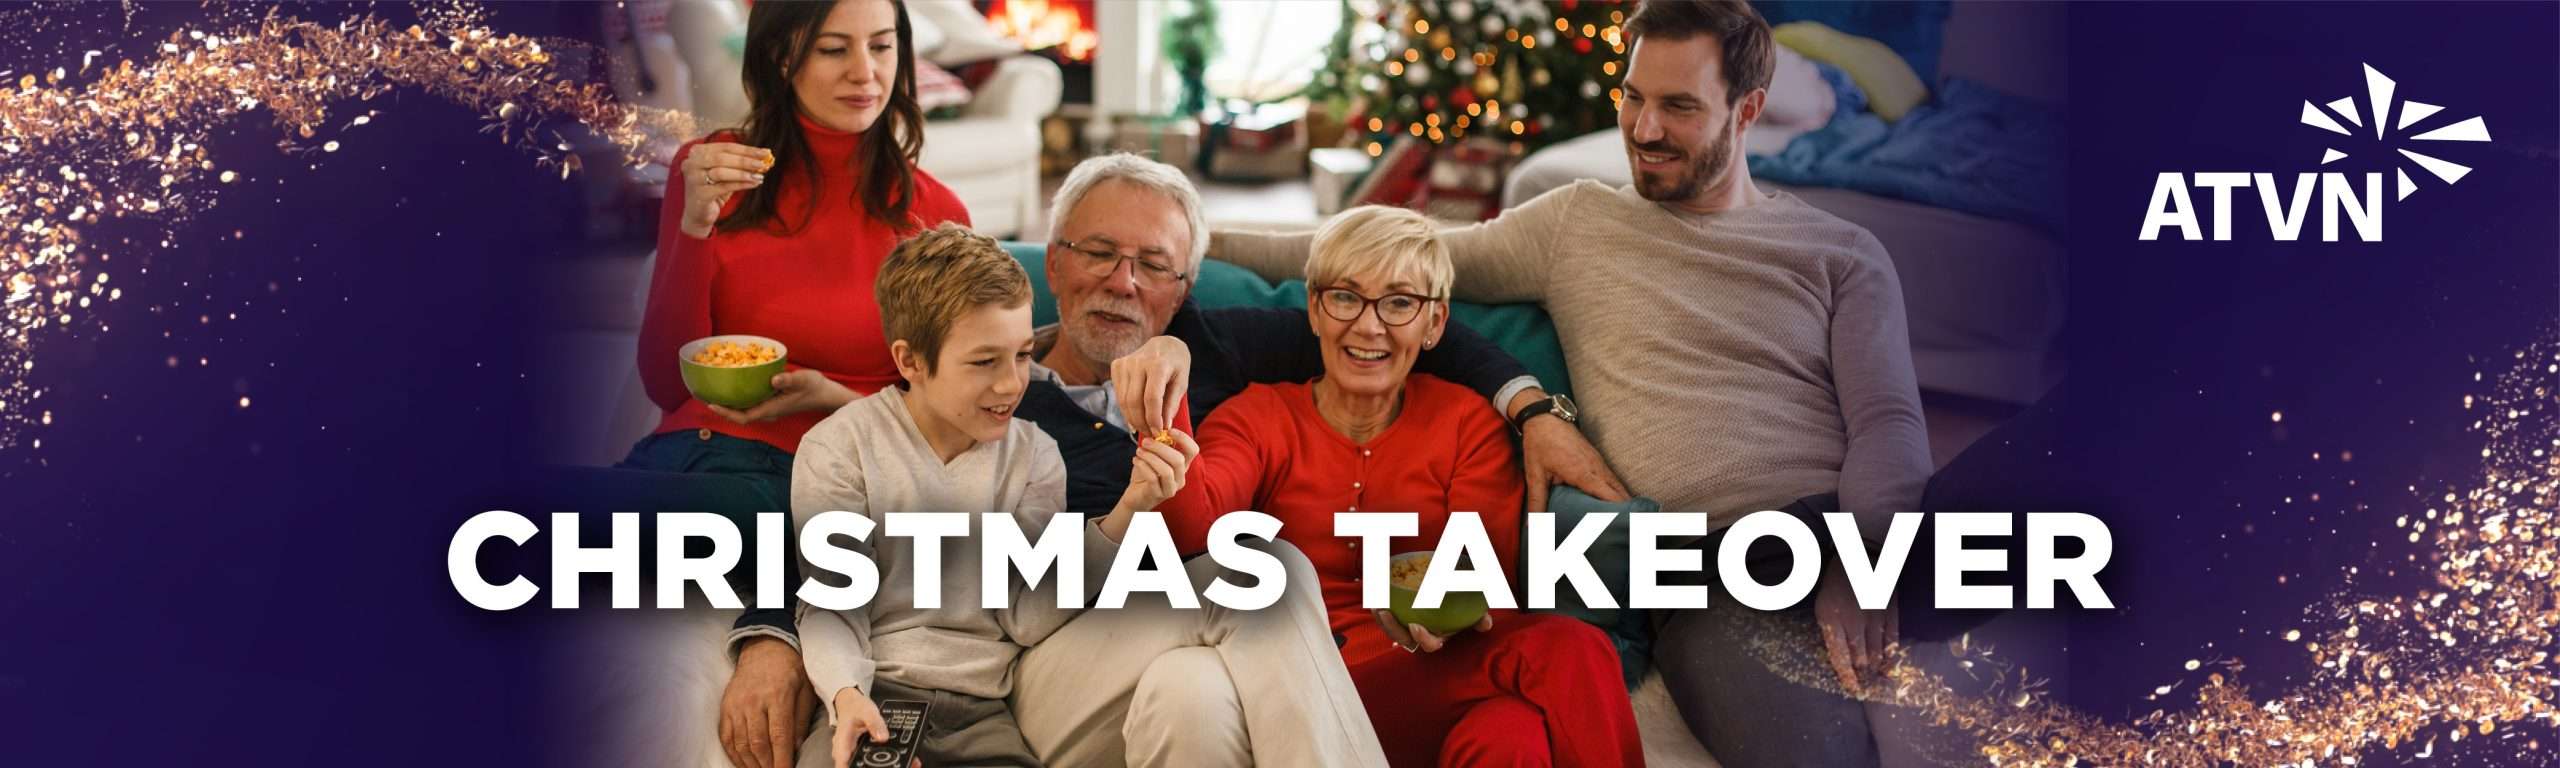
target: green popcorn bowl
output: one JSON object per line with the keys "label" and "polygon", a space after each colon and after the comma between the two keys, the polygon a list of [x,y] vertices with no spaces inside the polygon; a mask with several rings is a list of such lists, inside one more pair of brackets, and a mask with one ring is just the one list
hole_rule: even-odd
{"label": "green popcorn bowl", "polygon": [[[788,352],[783,344],[767,337],[731,334],[707,337],[689,342],[678,349],[678,362],[682,380],[693,396],[704,402],[735,409],[746,409],[763,401],[773,395],[772,378],[785,370]],[[693,358],[714,342],[751,343],[775,349],[776,358],[770,362],[740,367],[718,367],[695,363]]]}
{"label": "green popcorn bowl", "polygon": [[[1446,636],[1475,625],[1488,613],[1488,606],[1483,592],[1453,591],[1446,593],[1439,607],[1428,609],[1414,607],[1419,590],[1402,582],[1390,581],[1390,612],[1400,621],[1421,626],[1435,634]],[[1402,563],[1417,560],[1427,564],[1433,552],[1410,552],[1393,556],[1390,563]],[[1418,585],[1419,576],[1412,580]]]}

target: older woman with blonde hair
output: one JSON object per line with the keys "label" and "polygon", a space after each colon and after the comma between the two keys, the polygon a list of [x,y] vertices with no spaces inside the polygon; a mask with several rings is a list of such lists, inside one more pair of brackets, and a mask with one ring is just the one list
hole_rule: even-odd
{"label": "older woman with blonde hair", "polygon": [[1496,611],[1475,626],[1445,637],[1361,607],[1361,562],[1356,540],[1331,536],[1334,513],[1367,510],[1417,513],[1419,525],[1410,550],[1435,546],[1456,512],[1478,512],[1505,574],[1517,574],[1524,489],[1503,418],[1465,387],[1410,370],[1420,352],[1438,344],[1449,322],[1447,295],[1455,276],[1446,247],[1427,218],[1402,208],[1362,207],[1343,213],[1318,232],[1307,268],[1310,325],[1322,343],[1323,375],[1305,384],[1253,385],[1226,402],[1199,428],[1200,451],[1183,490],[1163,505],[1168,524],[1187,550],[1200,548],[1210,523],[1229,510],[1259,510],[1283,520],[1282,537],[1303,551],[1318,573],[1332,627],[1346,639],[1341,652],[1392,765],[1640,765],[1643,755],[1614,649],[1600,631],[1565,616]]}

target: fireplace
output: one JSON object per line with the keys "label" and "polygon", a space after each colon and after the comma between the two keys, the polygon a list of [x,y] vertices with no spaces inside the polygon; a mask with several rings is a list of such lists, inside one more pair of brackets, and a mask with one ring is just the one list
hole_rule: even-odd
{"label": "fireplace", "polygon": [[1021,43],[1028,52],[1051,59],[1059,65],[1064,81],[1061,101],[1067,104],[1090,105],[1093,101],[1093,58],[1100,39],[1095,26],[1095,0],[974,0],[996,33]]}

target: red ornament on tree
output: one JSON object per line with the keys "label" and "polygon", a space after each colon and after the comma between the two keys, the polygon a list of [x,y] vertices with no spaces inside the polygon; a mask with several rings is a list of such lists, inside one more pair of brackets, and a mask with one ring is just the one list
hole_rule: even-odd
{"label": "red ornament on tree", "polygon": [[1464,85],[1453,89],[1450,93],[1450,100],[1453,105],[1461,108],[1476,103],[1477,99],[1474,93]]}
{"label": "red ornament on tree", "polygon": [[1561,0],[1561,5],[1562,9],[1568,12],[1574,11],[1578,5],[1577,0]]}
{"label": "red ornament on tree", "polygon": [[1573,47],[1578,54],[1587,54],[1591,53],[1593,46],[1589,38],[1581,37],[1576,37],[1573,41]]}
{"label": "red ornament on tree", "polygon": [[1435,95],[1425,95],[1422,100],[1422,106],[1425,111],[1437,111],[1439,104],[1439,98]]}

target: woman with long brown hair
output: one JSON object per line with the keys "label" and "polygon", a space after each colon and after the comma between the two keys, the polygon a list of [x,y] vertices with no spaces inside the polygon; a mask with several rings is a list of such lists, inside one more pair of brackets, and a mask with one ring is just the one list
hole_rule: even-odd
{"label": "woman with long brown hair", "polygon": [[[741,75],[751,109],[743,124],[687,144],[677,152],[662,211],[658,252],[636,354],[647,396],[664,412],[656,428],[615,469],[591,471],[577,482],[582,511],[710,511],[730,515],[752,539],[754,513],[788,511],[792,459],[806,430],[837,408],[899,380],[873,297],[878,268],[901,238],[943,222],[970,223],[961,203],[947,188],[914,166],[924,137],[908,11],[898,0],[841,0],[837,2],[758,2],[749,11]],[[718,755],[743,768],[790,766],[816,705],[800,660],[791,610],[753,610],[738,620],[729,645],[738,663],[718,701]],[[718,334],[750,334],[779,340],[788,350],[789,369],[773,377],[773,396],[742,411],[694,399],[681,379],[677,350],[690,341]]]}
{"label": "woman with long brown hair", "polygon": [[[902,236],[941,222],[968,223],[958,198],[913,165],[923,141],[905,10],[892,0],[850,0],[837,3],[764,3],[750,11],[743,76],[752,109],[745,124],[680,148],[661,223],[660,250],[640,339],[640,367],[649,396],[666,411],[657,436],[703,430],[791,452],[806,428],[844,402],[897,381],[870,296],[880,261]],[[793,369],[775,377],[775,396],[741,412],[690,398],[672,361],[676,348],[694,339],[723,332],[771,336],[790,349]],[[787,482],[777,485],[776,501],[787,500]]]}

